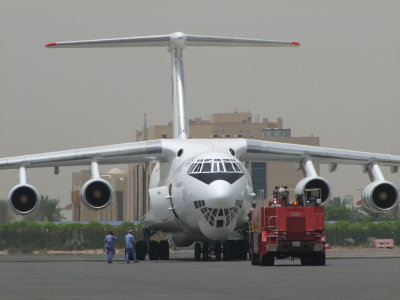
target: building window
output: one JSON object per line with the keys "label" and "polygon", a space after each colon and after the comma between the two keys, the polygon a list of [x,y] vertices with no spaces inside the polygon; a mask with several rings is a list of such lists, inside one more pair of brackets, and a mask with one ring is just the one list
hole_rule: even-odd
{"label": "building window", "polygon": [[119,221],[123,221],[123,192],[121,191],[115,191],[116,207],[116,220]]}
{"label": "building window", "polygon": [[266,183],[267,179],[267,164],[264,162],[252,162],[251,165],[251,176],[253,185],[253,189],[255,193],[256,193],[262,190],[264,195],[267,195],[267,187]]}

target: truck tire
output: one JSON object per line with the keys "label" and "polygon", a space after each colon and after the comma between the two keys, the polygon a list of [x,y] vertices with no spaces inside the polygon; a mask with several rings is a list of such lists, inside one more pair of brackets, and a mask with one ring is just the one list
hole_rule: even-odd
{"label": "truck tire", "polygon": [[301,262],[301,265],[305,266],[313,264],[312,263],[312,258],[309,256],[304,256],[300,258]]}
{"label": "truck tire", "polygon": [[254,253],[251,253],[251,264],[254,265],[259,265],[260,263],[259,255]]}
{"label": "truck tire", "polygon": [[311,256],[311,264],[317,266],[321,266],[325,265],[325,259],[326,261],[325,253],[317,253],[319,254],[315,254],[312,258]]}
{"label": "truck tire", "polygon": [[261,265],[264,266],[273,266],[274,264],[274,259],[275,259],[273,255],[269,253],[266,254],[261,257]]}

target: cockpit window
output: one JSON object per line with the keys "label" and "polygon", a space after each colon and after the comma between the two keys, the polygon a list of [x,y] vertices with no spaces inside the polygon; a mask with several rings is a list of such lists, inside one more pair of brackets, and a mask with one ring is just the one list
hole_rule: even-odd
{"label": "cockpit window", "polygon": [[196,167],[195,167],[193,172],[198,173],[196,172],[200,172],[202,164],[197,164]]}
{"label": "cockpit window", "polygon": [[232,172],[234,171],[231,163],[229,162],[224,162],[225,168],[227,172]]}
{"label": "cockpit window", "polygon": [[202,173],[211,172],[211,163],[207,162],[205,163],[203,163]]}
{"label": "cockpit window", "polygon": [[188,170],[188,174],[199,173],[244,173],[241,167],[239,162],[233,159],[198,159],[197,161],[193,162],[190,166]]}

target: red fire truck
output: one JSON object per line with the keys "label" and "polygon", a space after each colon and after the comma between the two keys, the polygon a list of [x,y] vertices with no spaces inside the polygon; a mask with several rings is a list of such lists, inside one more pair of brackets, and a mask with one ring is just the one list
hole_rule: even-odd
{"label": "red fire truck", "polygon": [[251,259],[251,263],[255,265],[270,266],[274,264],[275,259],[300,258],[302,265],[325,265],[325,247],[324,224],[324,207],[320,205],[320,189],[314,189],[306,190],[303,196],[298,198],[292,202],[289,201],[289,190],[283,186],[274,188],[273,195],[273,201],[270,201],[267,206],[256,207],[251,210],[250,215],[249,246]]}

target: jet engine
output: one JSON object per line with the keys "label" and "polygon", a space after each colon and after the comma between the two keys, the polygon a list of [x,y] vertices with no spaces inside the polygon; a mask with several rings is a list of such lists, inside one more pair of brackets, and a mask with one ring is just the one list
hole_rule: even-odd
{"label": "jet engine", "polygon": [[307,194],[307,198],[313,198],[317,197],[321,200],[321,204],[324,205],[330,198],[330,187],[327,181],[323,178],[318,175],[312,162],[310,158],[306,158],[301,162],[300,166],[303,171],[305,177],[297,184],[295,189],[296,199],[302,199],[305,192],[309,192],[306,190],[319,189],[321,194],[313,196],[313,191],[309,191],[310,195]]}
{"label": "jet engine", "polygon": [[364,189],[362,193],[362,197],[365,207],[372,212],[385,212],[389,211],[395,207],[398,201],[398,192],[396,186],[392,183],[388,181],[374,181],[367,185]]}
{"label": "jet engine", "polygon": [[309,176],[311,177],[306,177],[301,180],[296,186],[295,190],[296,198],[302,198],[306,190],[315,189],[320,189],[321,194],[319,195],[321,200],[321,204],[324,205],[330,198],[330,187],[328,183],[324,178],[317,176]]}
{"label": "jet engine", "polygon": [[16,213],[24,215],[30,213],[37,208],[39,201],[39,194],[35,187],[26,183],[22,183],[24,184],[19,184],[13,187],[9,193],[8,199],[11,207]]}
{"label": "jet engine", "polygon": [[89,208],[100,209],[108,206],[111,201],[112,193],[112,188],[110,184],[105,180],[101,178],[92,178],[85,183],[82,187],[80,191],[80,196],[82,200]]}

